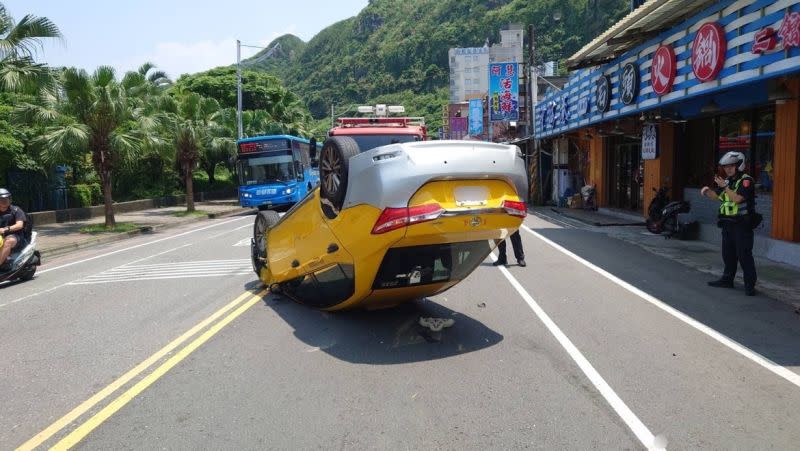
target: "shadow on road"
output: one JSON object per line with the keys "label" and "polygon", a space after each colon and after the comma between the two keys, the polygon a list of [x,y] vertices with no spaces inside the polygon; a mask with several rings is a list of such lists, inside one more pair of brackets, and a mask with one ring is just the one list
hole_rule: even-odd
{"label": "shadow on road", "polygon": [[[295,336],[306,344],[341,360],[353,363],[387,365],[440,359],[476,351],[493,346],[503,340],[503,336],[485,326],[481,322],[429,300],[409,302],[394,308],[375,311],[365,311],[361,310],[332,313],[315,310],[278,295],[268,294],[264,299],[264,303],[293,327]],[[433,332],[419,325],[419,317],[452,318],[455,324],[439,332]]]}
{"label": "shadow on road", "polygon": [[535,231],[586,260],[658,299],[677,310],[782,366],[800,366],[800,318],[789,305],[759,294],[754,297],[746,297],[740,284],[735,289],[724,289],[708,287],[706,282],[712,278],[708,274],[689,268],[669,259],[650,253],[634,245],[604,234],[570,229],[540,228]]}

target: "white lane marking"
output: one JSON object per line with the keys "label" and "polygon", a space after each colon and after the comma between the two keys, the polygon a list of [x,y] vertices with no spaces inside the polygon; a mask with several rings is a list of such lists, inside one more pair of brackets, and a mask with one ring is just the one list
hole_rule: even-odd
{"label": "white lane marking", "polygon": [[670,306],[657,298],[622,280],[529,228],[523,224],[522,228],[556,249],[623,288],[710,337],[746,358],[779,376],[800,388],[800,375],[776,363],[730,338],[683,313]]}
{"label": "white lane marking", "polygon": [[142,265],[125,265],[115,268],[69,283],[69,285],[80,285],[106,283],[184,278],[213,277],[227,277],[247,274],[251,272],[249,259],[204,261],[192,262],[179,262],[168,264]]}
{"label": "white lane marking", "polygon": [[[651,449],[664,449],[664,446],[656,443],[656,438],[650,431],[621,399],[565,334],[561,330],[517,280],[504,266],[498,266],[500,270],[518,293],[527,303],[542,322],[562,346],[596,388],[646,448]],[[496,261],[497,257],[490,253],[491,258]],[[664,441],[660,436],[658,441]]]}
{"label": "white lane marking", "polygon": [[241,217],[215,224],[181,233],[140,244],[99,255],[85,259],[69,263],[59,266],[38,271],[39,274],[64,268],[83,263],[127,251],[154,244],[183,236],[211,228],[220,226],[244,219],[250,219],[247,217]]}
{"label": "white lane marking", "polygon": [[[0,304],[0,308],[13,304],[17,303],[26,299],[48,293],[55,290],[67,286],[72,282],[67,282],[48,289],[43,291],[33,293],[13,300],[2,304]],[[128,263],[128,264],[132,264],[158,256],[159,256],[191,245],[195,243],[189,243],[171,249],[136,260]]]}
{"label": "white lane marking", "polygon": [[250,245],[251,238],[249,237],[247,238],[245,238],[233,244],[233,247],[249,247]]}

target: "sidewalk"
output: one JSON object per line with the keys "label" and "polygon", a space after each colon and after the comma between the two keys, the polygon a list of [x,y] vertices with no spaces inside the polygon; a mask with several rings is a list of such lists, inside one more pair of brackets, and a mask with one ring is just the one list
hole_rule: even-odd
{"label": "sidewalk", "polygon": [[185,212],[186,206],[182,205],[144,210],[115,214],[116,223],[135,223],[139,228],[128,232],[111,233],[107,232],[97,233],[81,233],[80,229],[89,225],[102,224],[106,221],[104,216],[94,217],[90,219],[61,223],[55,223],[35,226],[35,230],[38,234],[38,248],[44,260],[76,250],[100,244],[117,241],[141,234],[194,222],[231,215],[252,210],[248,208],[241,208],[235,200],[195,202],[196,211],[207,213],[203,215],[179,217],[176,213]]}
{"label": "sidewalk", "polygon": [[[604,234],[638,246],[656,255],[673,260],[695,270],[709,274],[709,281],[717,278],[722,274],[723,266],[719,246],[699,240],[683,241],[676,239],[666,239],[662,236],[649,233],[644,226],[644,220],[636,216],[625,216],[609,212],[547,207],[532,207],[531,211],[538,216],[564,220],[566,218],[580,222],[585,229]],[[800,268],[763,258],[755,257],[756,266],[758,275],[757,292],[792,305],[800,314]],[[741,289],[743,282],[739,269],[736,282]]]}

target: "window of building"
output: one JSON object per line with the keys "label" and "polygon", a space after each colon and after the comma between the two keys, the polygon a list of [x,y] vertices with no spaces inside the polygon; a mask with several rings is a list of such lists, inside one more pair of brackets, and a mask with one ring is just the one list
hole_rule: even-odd
{"label": "window of building", "polygon": [[755,121],[756,124],[755,143],[751,160],[750,173],[754,178],[756,182],[756,187],[763,192],[771,192],[773,184],[773,162],[775,142],[775,111],[774,106],[757,111]]}

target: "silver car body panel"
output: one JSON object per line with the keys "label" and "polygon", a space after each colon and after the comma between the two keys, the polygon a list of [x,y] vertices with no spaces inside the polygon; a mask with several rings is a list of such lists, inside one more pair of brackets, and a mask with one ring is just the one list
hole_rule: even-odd
{"label": "silver car body panel", "polygon": [[441,140],[393,144],[372,149],[350,158],[347,192],[342,208],[365,204],[381,209],[405,207],[418,189],[428,182],[442,180],[464,180],[497,179],[506,181],[515,188],[519,197],[527,199],[528,185],[524,161],[518,146],[471,141]]}

